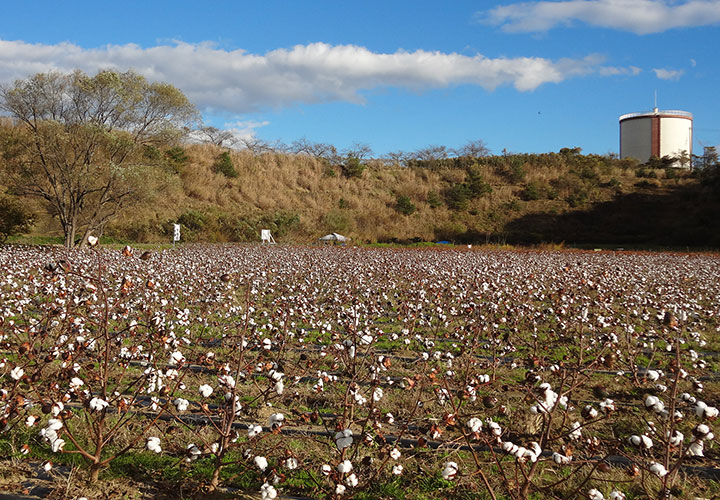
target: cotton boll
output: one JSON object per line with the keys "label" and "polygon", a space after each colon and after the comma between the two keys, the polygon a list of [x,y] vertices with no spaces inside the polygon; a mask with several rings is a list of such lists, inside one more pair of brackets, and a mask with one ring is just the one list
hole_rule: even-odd
{"label": "cotton boll", "polygon": [[353,467],[351,462],[349,460],[345,460],[339,464],[337,468],[338,472],[343,473],[347,473],[351,471]]}
{"label": "cotton boll", "polygon": [[482,429],[482,421],[478,418],[476,417],[472,417],[466,424],[470,431],[474,433],[480,432]]}
{"label": "cotton boll", "polygon": [[452,480],[457,475],[458,471],[458,465],[454,462],[450,461],[445,463],[444,468],[441,474],[442,474],[443,479],[448,480]]}
{"label": "cotton boll", "polygon": [[352,430],[346,429],[335,434],[335,440],[337,447],[341,450],[351,445],[353,441],[353,435]]}
{"label": "cotton boll", "polygon": [[663,465],[656,462],[652,462],[649,468],[649,471],[659,477],[663,477],[667,475],[667,471],[665,467]]}
{"label": "cotton boll", "polygon": [[261,487],[261,500],[274,500],[277,496],[277,490],[273,486],[268,484],[269,483],[264,483]]}
{"label": "cotton boll", "polygon": [[199,392],[204,398],[208,398],[213,392],[213,388],[209,385],[208,384],[204,384],[199,387]]}
{"label": "cotton boll", "polygon": [[156,437],[148,437],[146,441],[146,448],[150,451],[152,451],[156,453],[161,453],[162,450],[160,444],[160,438]]}
{"label": "cotton boll", "polygon": [[262,456],[256,456],[254,459],[254,463],[261,471],[265,471],[268,465],[268,462],[266,458]]}
{"label": "cotton boll", "polygon": [[596,489],[592,489],[588,491],[588,496],[589,500],[604,500],[604,497],[602,493],[601,493]]}
{"label": "cotton boll", "polygon": [[699,439],[692,442],[689,446],[687,450],[687,455],[692,456],[703,457],[704,444],[702,440]]}

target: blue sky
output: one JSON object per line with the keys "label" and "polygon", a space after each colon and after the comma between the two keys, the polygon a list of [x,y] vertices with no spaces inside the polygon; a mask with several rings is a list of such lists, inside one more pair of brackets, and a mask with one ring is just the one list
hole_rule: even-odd
{"label": "blue sky", "polygon": [[449,1],[233,1],[193,2],[181,1],[66,1],[6,2],[0,22],[0,82],[5,84],[41,71],[82,69],[91,74],[102,68],[134,69],[150,79],[169,82],[183,90],[202,112],[206,124],[233,130],[238,135],[288,143],[301,138],[333,144],[341,150],[357,143],[369,144],[377,157],[392,151],[411,152],[434,144],[456,149],[471,140],[483,139],[492,152],[544,152],[579,146],[586,153],[618,152],[618,118],[621,114],[652,109],[655,90],[660,109],[680,109],[694,113],[695,153],[704,145],[720,145],[720,59],[717,48],[720,38],[720,0],[667,0]]}

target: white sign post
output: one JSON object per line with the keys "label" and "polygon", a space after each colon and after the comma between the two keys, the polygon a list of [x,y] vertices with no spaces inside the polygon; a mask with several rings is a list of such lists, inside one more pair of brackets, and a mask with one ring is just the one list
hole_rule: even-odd
{"label": "white sign post", "polygon": [[180,229],[181,225],[179,224],[174,224],[173,244],[173,246],[176,242],[180,241]]}
{"label": "white sign post", "polygon": [[270,230],[266,229],[262,229],[261,232],[261,244],[274,244],[276,243],[272,235]]}

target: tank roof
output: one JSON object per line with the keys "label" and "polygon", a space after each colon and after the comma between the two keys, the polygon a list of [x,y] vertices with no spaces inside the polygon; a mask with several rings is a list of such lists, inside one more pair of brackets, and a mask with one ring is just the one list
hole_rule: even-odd
{"label": "tank roof", "polygon": [[656,107],[654,110],[647,112],[640,112],[624,114],[619,117],[619,121],[621,121],[632,118],[645,117],[659,116],[672,117],[680,117],[692,119],[693,117],[692,113],[686,111],[678,110],[658,110]]}

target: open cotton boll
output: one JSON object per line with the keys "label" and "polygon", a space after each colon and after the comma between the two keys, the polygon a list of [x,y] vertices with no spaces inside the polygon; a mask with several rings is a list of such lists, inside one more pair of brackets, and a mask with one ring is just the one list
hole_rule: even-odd
{"label": "open cotton boll", "polygon": [[592,489],[588,491],[588,496],[589,500],[604,500],[604,498],[603,494],[596,489]]}
{"label": "open cotton boll", "polygon": [[475,417],[474,417],[467,421],[467,426],[470,430],[471,432],[476,433],[481,431],[482,429],[482,422],[479,418]]}
{"label": "open cotton boll", "polygon": [[161,453],[162,450],[160,444],[160,439],[157,437],[148,437],[146,441],[146,448],[150,451],[152,451],[156,453]]}
{"label": "open cotton boll", "polygon": [[336,446],[341,450],[351,445],[353,441],[353,435],[352,430],[348,429],[340,431],[335,434],[335,438]]}
{"label": "open cotton boll", "polygon": [[351,471],[353,467],[351,462],[350,461],[346,459],[339,464],[337,468],[338,472],[343,473],[347,473]]}
{"label": "open cotton boll", "polygon": [[659,477],[663,477],[667,475],[667,471],[665,467],[663,465],[656,462],[652,462],[649,467],[649,471]]}
{"label": "open cotton boll", "polygon": [[445,463],[444,468],[441,474],[442,474],[443,479],[448,480],[452,480],[457,475],[458,471],[458,465],[454,462],[450,461]]}
{"label": "open cotton boll", "polygon": [[269,483],[264,483],[261,487],[260,491],[262,500],[271,500],[277,498],[277,490],[273,486],[268,484]]}
{"label": "open cotton boll", "polygon": [[213,388],[209,385],[208,384],[204,384],[198,387],[199,392],[204,398],[208,398],[213,392]]}
{"label": "open cotton boll", "polygon": [[103,410],[110,405],[109,404],[108,402],[100,398],[95,397],[91,399],[89,403],[90,409],[99,412]]}
{"label": "open cotton boll", "polygon": [[625,494],[617,490],[614,491],[609,495],[610,500],[625,500],[626,498]]}
{"label": "open cotton boll", "polygon": [[704,444],[702,440],[699,439],[692,442],[689,446],[687,450],[687,455],[692,456],[703,457]]}
{"label": "open cotton boll", "polygon": [[257,456],[253,459],[255,464],[261,471],[265,471],[268,465],[268,462],[266,458],[262,456]]}

